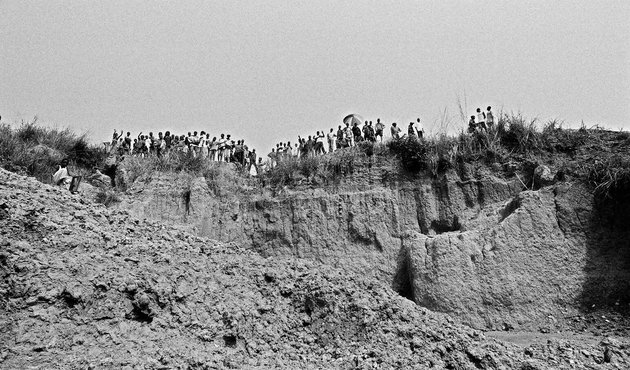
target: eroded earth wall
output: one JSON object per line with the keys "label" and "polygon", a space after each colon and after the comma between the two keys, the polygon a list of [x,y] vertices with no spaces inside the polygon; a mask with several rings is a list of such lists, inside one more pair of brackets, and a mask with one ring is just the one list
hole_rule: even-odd
{"label": "eroded earth wall", "polygon": [[385,279],[402,295],[434,310],[454,314],[476,327],[527,326],[542,319],[558,320],[592,301],[611,303],[628,298],[628,253],[626,231],[608,230],[593,208],[593,195],[583,185],[565,182],[534,191],[526,189],[518,179],[500,179],[490,173],[464,181],[453,171],[437,179],[422,178],[389,182],[361,190],[351,189],[286,191],[280,195],[236,196],[217,197],[202,178],[192,180],[186,187],[178,188],[166,177],[145,185],[129,208],[135,215],[191,224],[201,235],[222,241],[232,241],[256,251],[265,256],[292,256],[310,259]]}

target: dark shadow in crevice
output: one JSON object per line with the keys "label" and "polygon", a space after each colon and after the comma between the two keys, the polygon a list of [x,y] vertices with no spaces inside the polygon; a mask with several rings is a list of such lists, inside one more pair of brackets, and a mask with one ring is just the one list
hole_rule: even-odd
{"label": "dark shadow in crevice", "polygon": [[630,316],[630,197],[624,193],[608,198],[599,198],[593,195],[593,189],[576,184],[561,184],[554,188],[556,215],[559,228],[570,241],[585,249],[585,256],[582,266],[582,290],[577,303],[584,313],[589,313],[595,310],[613,311],[626,317]]}
{"label": "dark shadow in crevice", "polygon": [[415,302],[413,282],[411,273],[410,258],[407,248],[403,247],[399,250],[397,270],[392,283],[392,288],[401,296]]}
{"label": "dark shadow in crevice", "polygon": [[223,336],[224,346],[226,347],[235,348],[237,344],[237,338],[235,335],[231,334],[227,335],[225,335]]}
{"label": "dark shadow in crevice", "polygon": [[434,220],[431,223],[431,229],[435,231],[437,235],[448,232],[461,231],[461,225],[459,221],[459,217],[455,214],[451,220],[446,219]]}
{"label": "dark shadow in crevice", "polygon": [[520,206],[521,205],[520,200],[518,196],[515,196],[500,212],[500,218],[499,222],[501,222],[516,211]]}

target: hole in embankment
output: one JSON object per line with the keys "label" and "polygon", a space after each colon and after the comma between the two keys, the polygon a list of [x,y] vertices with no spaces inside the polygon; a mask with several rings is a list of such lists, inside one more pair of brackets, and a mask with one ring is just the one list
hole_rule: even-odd
{"label": "hole in embankment", "polygon": [[455,215],[452,220],[445,219],[435,220],[431,221],[431,228],[438,234],[449,232],[457,231],[461,230],[461,225],[459,221],[459,216]]}
{"label": "hole in embankment", "polygon": [[184,204],[185,210],[185,214],[188,215],[190,214],[191,206],[191,189],[189,188],[182,191],[181,195],[182,201]]}
{"label": "hole in embankment", "polygon": [[232,348],[236,347],[237,341],[237,339],[235,335],[229,334],[231,335],[225,335],[223,336],[224,344],[226,347],[230,347]]}
{"label": "hole in embankment", "polygon": [[397,293],[403,297],[415,302],[414,290],[411,276],[411,272],[410,259],[408,251],[406,248],[401,248],[398,258],[398,265],[396,273],[393,280],[392,287]]}
{"label": "hole in embankment", "polygon": [[60,296],[68,307],[72,308],[81,302],[81,297],[71,293],[66,290],[64,290],[61,294]]}

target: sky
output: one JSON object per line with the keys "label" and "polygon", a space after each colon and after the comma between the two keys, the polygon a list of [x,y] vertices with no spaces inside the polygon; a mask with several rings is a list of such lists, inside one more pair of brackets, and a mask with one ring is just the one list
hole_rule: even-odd
{"label": "sky", "polygon": [[228,133],[265,152],[276,143],[336,127],[346,114],[357,113],[369,120],[403,124],[420,117],[428,133],[454,132],[463,128],[459,106],[470,116],[477,107],[493,106],[495,112],[518,112],[542,122],[556,118],[569,127],[600,125],[613,129],[630,129],[630,1],[520,1],[321,1],[317,0],[215,1],[77,1],[23,1],[0,0],[0,114],[4,123],[14,124],[37,115],[41,123],[88,133],[93,143],[109,140],[114,129],[144,133],[170,130],[178,134],[204,129],[213,136]]}

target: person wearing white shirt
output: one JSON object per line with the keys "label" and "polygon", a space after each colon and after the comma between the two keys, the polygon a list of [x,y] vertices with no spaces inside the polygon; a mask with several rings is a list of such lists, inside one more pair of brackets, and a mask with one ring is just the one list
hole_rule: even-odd
{"label": "person wearing white shirt", "polygon": [[334,152],[336,149],[336,143],[337,137],[335,133],[333,128],[331,128],[329,133],[327,134],[327,138],[328,142],[329,152]]}
{"label": "person wearing white shirt", "polygon": [[210,160],[212,161],[216,161],[217,159],[217,154],[219,146],[219,144],[216,137],[213,137],[212,141],[209,144],[209,150]]}
{"label": "person wearing white shirt", "polygon": [[208,154],[209,134],[205,134],[202,130],[198,145],[199,147],[199,151],[202,158],[207,158]]}
{"label": "person wearing white shirt", "polygon": [[226,142],[225,135],[221,133],[220,138],[218,141],[218,161],[220,162],[226,160],[224,159],[225,155],[226,147]]}
{"label": "person wearing white shirt", "polygon": [[480,126],[485,132],[486,126],[485,122],[486,120],[486,116],[484,112],[482,112],[480,108],[477,108],[477,125]]}

